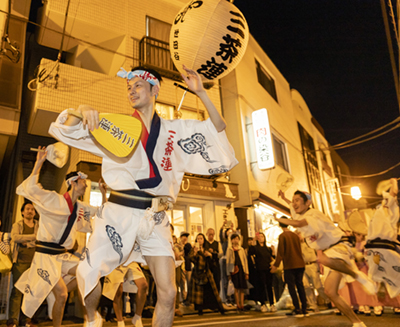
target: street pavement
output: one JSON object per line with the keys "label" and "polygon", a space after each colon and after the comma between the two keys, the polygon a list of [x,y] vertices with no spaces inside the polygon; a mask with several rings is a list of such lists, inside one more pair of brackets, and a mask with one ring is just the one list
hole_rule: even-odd
{"label": "street pavement", "polygon": [[[199,316],[196,314],[184,315],[184,317],[176,317],[173,326],[180,327],[204,327],[208,326],[225,327],[233,327],[237,326],[252,327],[264,326],[273,327],[296,327],[301,326],[306,327],[310,326],[317,327],[351,327],[351,323],[343,316],[338,316],[331,310],[327,310],[316,313],[311,313],[309,317],[305,317],[299,318],[286,316],[287,309],[276,313],[263,313],[252,311],[246,314],[238,314],[233,309],[224,315],[217,313],[209,313],[205,312],[203,316]],[[400,315],[396,315],[388,308],[383,315],[379,317],[373,315],[369,316],[359,315],[360,319],[365,323],[367,327],[395,327],[400,326]],[[74,323],[68,320],[63,322],[63,327],[79,327],[83,325],[82,323]],[[151,327],[151,319],[143,318],[144,327]],[[104,322],[103,327],[116,327],[118,323]],[[39,327],[46,327],[52,325],[50,321],[39,324]],[[129,318],[125,319],[126,327],[133,326]]]}

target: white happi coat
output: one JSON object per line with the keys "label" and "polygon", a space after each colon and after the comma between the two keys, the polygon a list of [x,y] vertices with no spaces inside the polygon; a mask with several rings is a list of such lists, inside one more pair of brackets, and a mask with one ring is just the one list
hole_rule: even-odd
{"label": "white happi coat", "polygon": [[309,246],[315,250],[325,250],[340,240],[344,233],[337,227],[334,224],[328,217],[318,210],[311,208],[301,215],[296,213],[291,203],[290,208],[292,218],[296,220],[300,220],[305,219],[309,225],[302,227],[297,227],[297,229],[303,236],[308,246]]}
{"label": "white happi coat", "polygon": [[[301,215],[297,214],[291,203],[290,209],[293,219],[298,220],[306,219],[308,225],[296,228],[303,236],[308,245],[315,250],[320,250],[324,251],[324,254],[332,258],[341,259],[347,263],[353,271],[358,271],[351,248],[346,243],[340,243],[331,247],[331,245],[336,243],[345,235],[343,231],[336,227],[331,219],[318,210],[311,208]],[[340,288],[344,286],[344,282],[352,282],[355,280],[350,275],[342,274],[343,278]],[[331,268],[324,266],[324,275],[327,277]]]}
{"label": "white happi coat", "polygon": [[[371,279],[377,282],[381,282],[385,283],[386,288],[390,297],[393,298],[400,295],[400,259],[399,246],[397,246],[397,251],[388,249],[374,248],[369,248],[365,249],[365,256],[369,267],[368,274]],[[396,197],[391,196],[389,192],[383,192],[383,201],[379,208],[377,208],[370,222],[368,229],[367,242],[378,238],[394,242],[397,242],[397,223],[399,219],[399,209]]]}
{"label": "white happi coat", "polygon": [[[102,176],[107,185],[113,190],[122,190],[137,189],[156,196],[167,196],[171,202],[175,202],[179,192],[181,182],[185,172],[203,175],[210,175],[226,172],[234,167],[238,162],[224,131],[218,133],[210,119],[202,122],[195,120],[164,120],[155,113],[152,120],[151,129],[146,142],[142,139],[132,153],[124,158],[117,157],[98,144],[90,134],[87,127],[83,127],[81,122],[74,126],[63,126],[67,114],[65,110],[50,127],[49,132],[52,136],[70,146],[87,151],[96,155],[102,157]],[[152,241],[150,243],[138,238],[139,246],[134,248],[138,224],[146,211],[127,207],[113,203],[107,201],[99,214],[99,219],[95,219],[94,232],[89,241],[85,258],[78,267],[77,275],[78,283],[82,296],[85,297],[94,287],[101,276],[107,275],[114,269],[122,264],[126,265],[133,261],[141,263],[145,263],[142,253],[146,255],[170,256],[174,258],[173,245],[168,219],[164,212],[154,217],[156,224],[150,237]],[[144,136],[148,133],[146,127],[142,123]],[[156,243],[163,246],[156,248],[151,245]]]}
{"label": "white happi coat", "polygon": [[[38,308],[62,276],[61,266],[63,261],[67,261],[79,263],[79,259],[75,256],[69,253],[53,255],[35,252],[30,269],[24,272],[15,285],[24,295],[22,306],[22,310],[28,317],[32,317]],[[55,243],[59,242],[66,228],[70,214],[70,210],[67,202],[64,196],[52,191],[44,190],[38,182],[38,175],[30,175],[16,190],[17,194],[22,196],[33,202],[36,210],[40,215],[40,219],[37,237],[38,241]],[[67,249],[71,249],[75,242],[77,231],[84,232],[92,232],[90,219],[96,213],[96,208],[77,200],[77,217],[69,235],[62,245]]]}

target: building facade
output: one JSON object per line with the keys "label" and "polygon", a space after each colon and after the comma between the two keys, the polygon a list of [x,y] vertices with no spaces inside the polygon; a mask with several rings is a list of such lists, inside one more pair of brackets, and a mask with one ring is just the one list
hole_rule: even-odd
{"label": "building facade", "polygon": [[[55,143],[47,132],[50,124],[62,110],[88,104],[103,112],[131,114],[126,94],[126,82],[115,74],[122,67],[129,71],[133,66],[143,65],[160,70],[164,80],[157,102],[157,112],[165,119],[207,119],[207,111],[193,94],[187,93],[181,111],[176,112],[184,91],[175,84],[183,84],[180,76],[170,59],[169,34],[172,20],[188,0],[160,0],[149,2],[135,2],[123,0],[110,4],[105,2],[50,0],[38,4],[27,0],[13,1],[11,9],[1,0],[3,33],[8,25],[5,12],[12,13],[9,28],[11,38],[16,38],[16,24],[23,24],[20,45],[21,56],[17,64],[4,57],[0,57],[1,75],[5,81],[5,66],[20,65],[19,84],[15,98],[17,105],[7,123],[2,125],[13,130],[2,131],[9,139],[2,148],[1,178],[8,182],[1,185],[3,225],[9,230],[13,221],[20,219],[18,209],[24,200],[14,195],[15,188],[31,171],[36,156],[29,148]],[[227,174],[206,178],[201,176],[185,175],[177,203],[169,215],[178,235],[183,230],[189,231],[193,240],[196,234],[211,228],[218,229],[231,220],[246,238],[263,229],[274,240],[279,232],[274,224],[273,215],[290,215],[287,204],[277,196],[282,183],[289,185],[285,195],[290,198],[296,189],[308,191],[313,195],[313,205],[337,222],[343,218],[344,205],[340,189],[341,181],[340,174],[349,174],[347,166],[336,153],[332,154],[322,129],[315,120],[300,93],[293,89],[254,38],[250,37],[246,53],[235,70],[215,83],[208,92],[217,109],[221,111],[227,122],[227,135],[235,150],[239,165]],[[87,172],[92,182],[85,199],[96,205],[98,198],[97,182],[101,175],[101,159],[87,152],[71,149],[68,164],[60,170],[47,163],[40,179],[45,188],[65,192],[63,177],[69,171],[78,169]],[[260,169],[257,159],[257,149],[252,114],[263,107],[268,114],[269,122],[270,153],[274,158],[272,168]],[[36,26],[25,23],[28,18],[35,21]]]}

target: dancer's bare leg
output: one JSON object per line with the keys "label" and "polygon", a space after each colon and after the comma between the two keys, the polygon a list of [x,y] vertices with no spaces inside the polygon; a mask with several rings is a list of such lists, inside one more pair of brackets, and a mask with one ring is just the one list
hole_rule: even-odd
{"label": "dancer's bare leg", "polygon": [[340,282],[342,278],[342,273],[337,271],[331,270],[328,276],[325,280],[324,287],[325,293],[331,300],[335,305],[353,324],[361,322],[361,321],[354,312],[351,308],[339,294],[338,291]]}
{"label": "dancer's bare leg", "polygon": [[357,275],[355,271],[344,261],[341,259],[331,258],[325,255],[322,251],[318,251],[318,261],[323,265],[332,269],[333,270],[343,273],[347,274],[356,279],[357,279]]}
{"label": "dancer's bare leg", "polygon": [[168,256],[145,256],[145,259],[150,269],[151,273],[154,278],[157,288],[157,302],[153,317],[153,327],[172,327],[174,316],[175,309],[174,311],[176,293],[175,276],[175,263],[173,258]]}
{"label": "dancer's bare leg", "polygon": [[113,306],[117,321],[119,322],[123,321],[123,317],[122,313],[123,309],[123,303],[122,299],[123,293],[123,288],[122,283],[121,283],[118,288],[113,301]]}
{"label": "dancer's bare leg", "polygon": [[55,298],[55,301],[52,312],[53,322],[53,326],[56,327],[60,327],[62,324],[62,320],[64,312],[65,304],[67,300],[68,296],[68,290],[66,285],[63,279],[61,277],[59,280],[52,290],[54,294]]}
{"label": "dancer's bare leg", "polygon": [[100,283],[98,282],[94,289],[85,297],[85,304],[88,322],[93,322],[95,321],[97,308],[100,300],[102,290],[101,287]]}
{"label": "dancer's bare leg", "polygon": [[148,286],[147,282],[145,278],[141,278],[134,280],[135,283],[138,288],[138,291],[136,295],[136,307],[135,314],[141,317],[145,305],[146,299],[146,295],[148,287]]}

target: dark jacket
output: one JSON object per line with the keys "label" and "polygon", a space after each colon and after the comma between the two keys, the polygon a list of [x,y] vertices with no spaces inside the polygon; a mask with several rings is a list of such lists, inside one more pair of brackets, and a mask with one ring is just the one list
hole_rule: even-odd
{"label": "dark jacket", "polygon": [[257,271],[270,270],[270,264],[272,260],[272,250],[270,247],[266,246],[262,246],[257,243],[257,245],[249,247],[248,253],[250,256],[254,255],[256,267]]}

